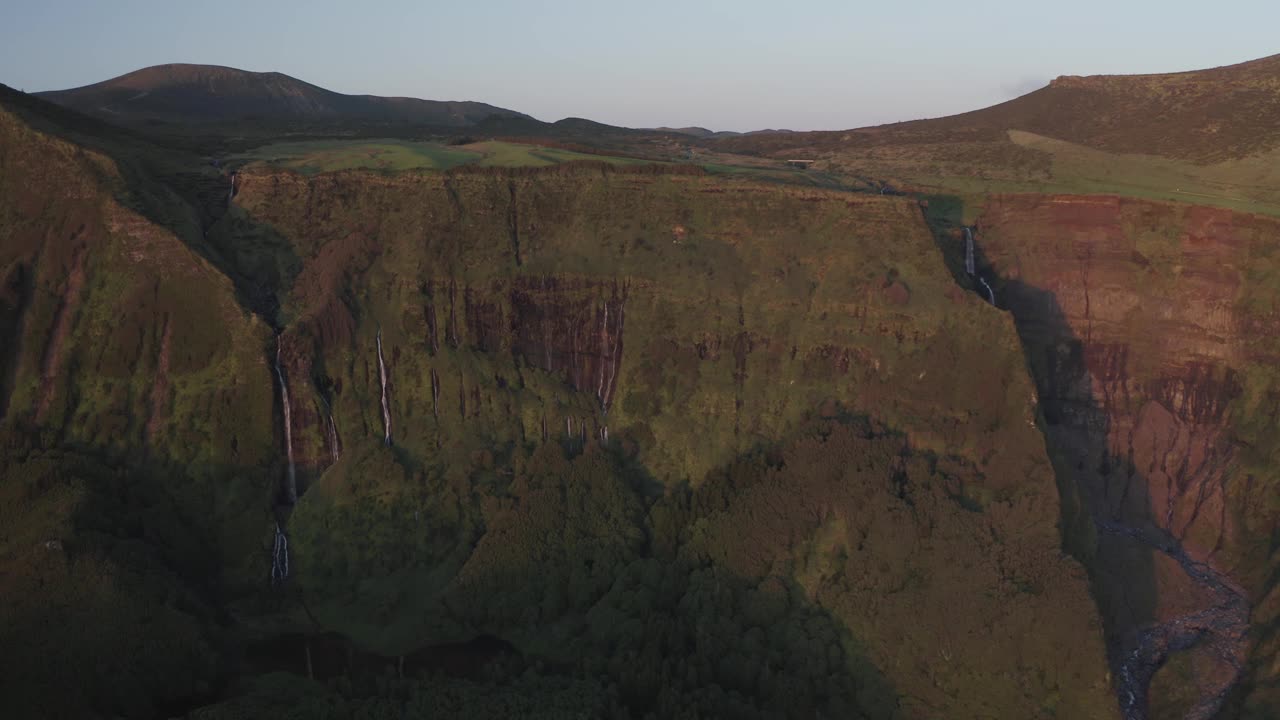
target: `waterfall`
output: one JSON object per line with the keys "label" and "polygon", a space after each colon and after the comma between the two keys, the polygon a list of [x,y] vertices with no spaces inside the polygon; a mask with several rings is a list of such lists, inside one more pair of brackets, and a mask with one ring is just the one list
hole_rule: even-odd
{"label": "waterfall", "polygon": [[271,580],[273,584],[281,582],[287,578],[289,574],[288,541],[287,537],[277,521],[275,528],[275,535],[272,554]]}
{"label": "waterfall", "polygon": [[384,361],[382,348],[381,333],[379,328],[376,338],[381,392],[381,402],[384,425],[384,442],[386,446],[391,446],[391,422],[388,399],[387,388],[387,374]]}
{"label": "waterfall", "polygon": [[974,243],[972,229],[968,227],[964,227],[965,243],[965,268],[968,275],[973,276],[975,272]]}
{"label": "waterfall", "polygon": [[996,300],[994,291],[984,278],[979,277],[979,281],[987,291],[990,303],[994,306],[996,305]]}
{"label": "waterfall", "polygon": [[331,407],[324,397],[320,395],[320,401],[324,408],[327,419],[327,433],[331,454],[332,461],[335,465],[340,459],[340,448],[338,435]]}
{"label": "waterfall", "polygon": [[[617,365],[619,357],[619,346],[623,329],[623,304],[619,303],[615,313],[615,328],[612,334],[612,347],[608,344],[610,333],[607,323],[608,319],[608,300],[605,304],[605,326],[602,341],[602,366],[601,375],[602,381],[598,391],[598,395],[603,411],[607,414],[617,375]],[[606,367],[608,371],[607,376],[604,371]],[[607,356],[607,365],[604,360]]]}
{"label": "waterfall", "polygon": [[433,417],[438,419],[439,415],[440,383],[436,369],[432,368],[430,372],[432,399],[432,407]]}
{"label": "waterfall", "polygon": [[597,392],[597,396],[604,405],[604,380],[605,360],[608,349],[608,322],[609,312],[608,301],[605,299],[600,336],[600,350],[599,379]]}
{"label": "waterfall", "polygon": [[334,419],[331,410],[328,416],[329,437],[330,441],[332,459],[335,464],[340,460],[340,453],[341,455],[339,440]]}
{"label": "waterfall", "polygon": [[235,193],[235,184],[236,174],[231,172],[230,177],[230,182],[231,186],[228,195],[228,202],[227,200],[228,210],[231,207]]}
{"label": "waterfall", "polygon": [[295,504],[297,500],[297,494],[296,475],[291,436],[291,409],[287,385],[280,360],[281,354],[282,336],[278,334],[275,363],[275,371],[279,382],[283,409],[284,435],[287,463],[286,488],[285,486],[286,496],[289,506]]}

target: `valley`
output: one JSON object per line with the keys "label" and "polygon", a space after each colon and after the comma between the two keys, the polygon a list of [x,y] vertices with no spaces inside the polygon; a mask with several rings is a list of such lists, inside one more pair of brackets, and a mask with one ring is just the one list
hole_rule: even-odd
{"label": "valley", "polygon": [[[0,582],[0,696],[17,717],[429,717],[1270,718],[1280,711],[1277,576],[1280,236],[1269,106],[1247,90],[1274,77],[1274,57],[1207,75],[1067,79],[1002,106],[952,118],[833,133],[734,134],[541,122],[512,111],[407,121],[387,113],[438,113],[433,101],[352,100],[280,75],[171,65],[61,94],[0,93]],[[265,126],[228,114],[195,131],[175,131],[207,82],[238,83],[254,113],[281,113]],[[1218,104],[1249,109],[1206,141],[1188,104],[1216,116]],[[127,107],[121,88],[154,94],[128,122],[92,109]],[[1119,95],[1102,124],[1062,111],[1064,94],[1091,109]],[[1168,115],[1146,141],[1123,117],[1157,110]]]}

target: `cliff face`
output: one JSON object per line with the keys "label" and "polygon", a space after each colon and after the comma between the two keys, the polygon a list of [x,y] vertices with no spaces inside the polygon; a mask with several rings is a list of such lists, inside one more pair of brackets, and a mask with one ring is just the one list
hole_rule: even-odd
{"label": "cliff face", "polygon": [[[1278,514],[1276,417],[1280,378],[1275,371],[1280,291],[1275,270],[1280,221],[1226,211],[1107,197],[1001,196],[989,199],[979,216],[980,248],[998,282],[999,301],[1015,315],[1039,391],[1050,449],[1061,478],[1084,499],[1082,511],[1067,524],[1078,529],[1069,543],[1091,560],[1096,590],[1116,648],[1124,646],[1134,629],[1153,621],[1166,621],[1205,603],[1204,595],[1177,565],[1124,537],[1101,535],[1093,548],[1085,518],[1126,524],[1180,545],[1191,558],[1227,574],[1250,599],[1255,630],[1241,695],[1251,693],[1240,706],[1263,717],[1276,699],[1266,688],[1273,676],[1276,648],[1267,630],[1276,620],[1274,536]],[[1192,660],[1170,664],[1166,673],[1183,673],[1185,682],[1164,680],[1175,704],[1179,689],[1235,672],[1203,652]]]}
{"label": "cliff face", "polygon": [[[158,464],[170,464],[199,481],[187,484],[194,509],[209,499],[195,497],[226,481],[225,469],[233,465],[248,467],[273,463],[276,452],[272,437],[270,377],[262,350],[269,337],[266,327],[237,304],[231,282],[180,239],[124,203],[117,195],[124,182],[111,159],[31,130],[11,115],[0,113],[5,153],[0,158],[0,232],[0,264],[3,343],[0,360],[6,371],[0,405],[6,421],[51,430],[59,441]],[[236,503],[257,503],[262,479],[230,488]]]}
{"label": "cliff face", "polygon": [[[210,234],[211,244],[232,249],[269,236],[278,262],[250,272],[283,279],[279,314],[294,406],[292,435],[306,490],[292,521],[300,585],[320,622],[389,652],[484,631],[565,663],[622,651],[629,641],[584,648],[574,634],[554,641],[580,612],[606,613],[611,567],[646,568],[629,505],[576,497],[628,478],[649,495],[716,494],[720,477],[747,493],[746,471],[759,448],[804,448],[782,467],[814,462],[807,454],[842,456],[843,481],[819,461],[810,475],[761,477],[757,508],[735,498],[711,517],[664,509],[690,525],[670,538],[661,524],[646,532],[754,587],[799,583],[805,598],[868,643],[865,651],[909,717],[943,706],[949,716],[1046,710],[1104,716],[1114,707],[1104,675],[1081,576],[1059,551],[1057,490],[1036,424],[1036,401],[1010,319],[954,287],[913,202],[782,187],[753,186],[692,175],[567,169],[386,177],[353,172],[306,179],[289,173],[242,173],[233,210]],[[808,439],[808,421],[851,413],[900,435],[849,455]],[[528,463],[542,462],[547,446],[587,453],[559,473],[582,488],[548,493],[544,480],[526,479],[521,448],[540,448]],[[500,478],[507,462],[515,464],[512,497],[469,509],[463,476]],[[583,511],[609,518],[588,559],[554,541]],[[1043,642],[1076,648],[1047,681],[1025,671]],[[429,527],[411,554],[395,536],[351,534],[361,527],[407,527],[408,516]],[[733,538],[738,506],[761,520],[757,540]],[[950,601],[967,605],[942,627],[920,619]],[[380,448],[384,431],[380,333],[393,449]],[[759,543],[778,545],[772,560],[734,561]],[[575,590],[566,596],[542,585],[562,571]],[[537,548],[540,569],[534,577],[515,546]],[[909,554],[887,538],[898,531],[918,535]],[[546,505],[557,492],[569,494],[566,520]],[[767,509],[778,491],[800,503],[794,510]],[[966,645],[969,632],[1003,650],[977,652]],[[866,588],[856,578],[872,565],[884,574]],[[622,465],[607,471],[591,458],[601,451]],[[749,674],[714,675],[737,688]],[[892,588],[900,602],[885,605],[875,598]],[[384,608],[377,630],[368,621],[371,607]],[[940,653],[933,647],[939,632],[952,638]],[[882,472],[883,494],[867,482]]]}
{"label": "cliff face", "polygon": [[256,562],[277,445],[273,440],[272,391],[262,350],[266,327],[238,306],[231,283],[180,239],[132,209],[116,192],[125,184],[112,159],[32,130],[0,109],[0,508],[0,572],[5,590],[0,606],[0,693],[15,716],[86,716],[89,707],[110,715],[153,716],[169,704],[206,692],[216,669],[216,650],[206,605],[210,586],[258,581]]}
{"label": "cliff face", "polygon": [[[911,203],[791,189],[729,185],[697,177],[587,172],[466,174],[391,178],[354,174],[308,180],[289,174],[242,174],[236,199],[237,214],[211,233],[217,243],[240,244],[250,221],[285,238],[298,269],[281,308],[290,376],[309,379],[332,406],[344,437],[382,432],[374,336],[380,327],[388,360],[397,444],[428,454],[441,443],[492,434],[505,439],[537,439],[572,432],[596,439],[607,425],[614,440],[636,442],[659,481],[693,479],[763,439],[780,437],[804,412],[827,400],[840,400],[908,433],[920,449],[961,457],[985,469],[987,492],[1007,498],[1024,494],[1023,474],[1048,477],[1036,460],[1033,400],[1012,338],[1000,317],[953,291]],[[321,422],[300,413],[294,433],[321,459]]]}
{"label": "cliff face", "polygon": [[[0,446],[0,571],[24,591],[0,598],[0,694],[37,708],[53,696],[73,714],[156,715],[194,697],[217,701],[218,668],[310,671],[267,654],[239,664],[244,628],[224,625],[233,614],[256,635],[340,633],[364,651],[420,658],[429,646],[495,635],[531,659],[515,676],[579,677],[617,713],[871,717],[1105,717],[1114,711],[1098,619],[1079,563],[1060,553],[1058,490],[1036,421],[1036,399],[1011,319],[956,288],[911,201],[727,182],[694,174],[606,171],[596,167],[422,175],[242,173],[228,211],[201,236],[179,237],[132,208],[137,190],[108,158],[59,141],[0,113],[0,362],[5,370]],[[113,672],[79,694],[56,690],[106,664]],[[284,508],[290,457],[297,461],[299,502]],[[178,678],[167,683],[131,684],[131,675]],[[28,656],[33,636],[53,648]]]}

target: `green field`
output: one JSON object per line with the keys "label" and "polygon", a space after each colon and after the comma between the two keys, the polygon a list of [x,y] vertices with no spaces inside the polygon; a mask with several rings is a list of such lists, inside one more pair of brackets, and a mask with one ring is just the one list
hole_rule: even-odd
{"label": "green field", "polygon": [[459,166],[472,164],[484,167],[538,167],[576,161],[606,162],[617,165],[632,165],[645,164],[646,160],[590,154],[526,144],[497,141],[485,141],[462,146],[448,146],[433,142],[387,139],[373,140],[321,140],[275,143],[230,156],[229,161],[232,165],[266,164],[308,174],[355,169],[366,169],[390,171],[415,170],[444,170]]}
{"label": "green field", "polygon": [[1280,169],[1275,152],[1208,164],[1148,155],[1110,153],[1030,133],[1013,130],[1009,132],[1010,139],[1020,146],[1048,153],[1052,159],[1052,175],[1059,183],[1076,192],[1114,193],[1154,199],[1180,201],[1219,206],[1241,211],[1280,214]]}
{"label": "green field", "polygon": [[606,162],[617,165],[635,165],[646,164],[650,161],[633,158],[606,156],[576,152],[562,149],[499,141],[487,141],[464,146],[466,149],[484,155],[479,165],[487,167],[538,167],[576,161]]}
{"label": "green field", "polygon": [[707,172],[714,175],[736,176],[758,181],[803,185],[839,190],[871,190],[867,184],[856,179],[846,178],[819,171],[769,166],[763,166],[756,164],[734,164],[730,162],[714,162],[701,165]]}
{"label": "green field", "polygon": [[829,173],[851,179],[867,177],[884,179],[891,183],[926,192],[977,196],[994,193],[1113,194],[1144,199],[1205,205],[1258,214],[1280,216],[1280,153],[1273,151],[1210,163],[1151,155],[1108,152],[1024,131],[1010,130],[999,140],[885,144],[827,150]]}
{"label": "green field", "polygon": [[231,156],[231,163],[247,164],[262,163],[294,170],[306,174],[353,169],[374,169],[391,171],[415,169],[445,169],[472,162],[480,158],[478,154],[433,143],[389,139],[368,141],[325,140],[276,143]]}

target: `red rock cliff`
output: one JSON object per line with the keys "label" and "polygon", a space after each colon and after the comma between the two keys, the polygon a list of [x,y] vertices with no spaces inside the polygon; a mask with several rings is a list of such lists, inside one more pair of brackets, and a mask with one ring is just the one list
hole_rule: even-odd
{"label": "red rock cliff", "polygon": [[[1076,493],[1085,505],[1081,512],[1065,511],[1069,547],[1093,555],[1094,587],[1116,643],[1138,626],[1179,616],[1203,601],[1199,591],[1174,562],[1122,538],[1093,537],[1089,516],[1171,536],[1196,560],[1210,564],[1240,583],[1253,605],[1255,628],[1274,617],[1274,559],[1266,540],[1276,533],[1275,416],[1280,389],[1274,373],[1279,326],[1272,252],[1280,240],[1280,220],[1228,211],[1106,196],[1007,195],[991,198],[978,218],[981,271],[996,277],[1000,304],[1015,314],[1040,395],[1048,437],[1067,500]],[[1193,659],[1190,677],[1230,673],[1218,660]],[[1276,651],[1264,642],[1253,648],[1253,669],[1266,667]]]}

